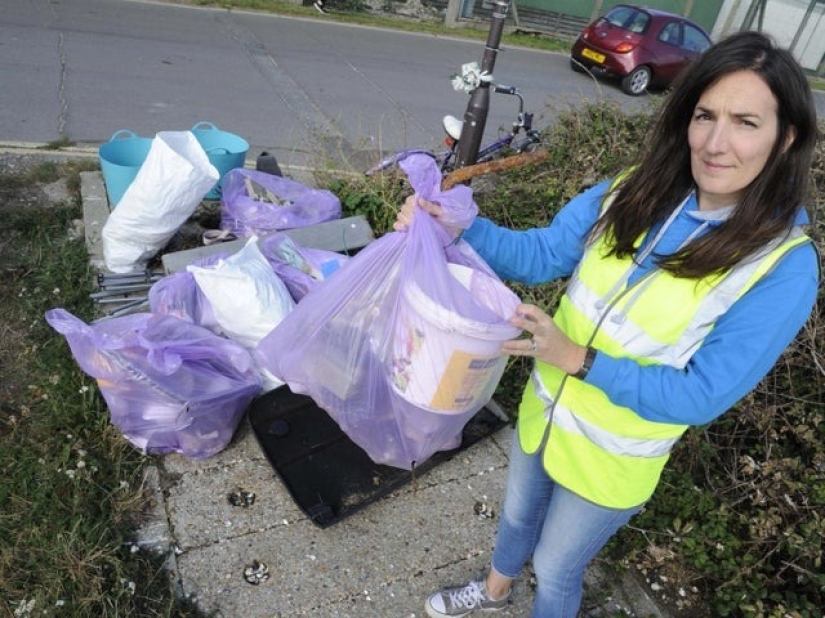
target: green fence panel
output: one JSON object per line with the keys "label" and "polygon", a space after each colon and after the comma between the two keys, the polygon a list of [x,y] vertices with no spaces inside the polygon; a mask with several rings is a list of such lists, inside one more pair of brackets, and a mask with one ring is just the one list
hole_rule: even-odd
{"label": "green fence panel", "polygon": [[613,4],[609,2],[604,2],[597,0],[515,0],[517,9],[522,6],[535,9],[590,19],[593,13],[594,6],[598,4]]}
{"label": "green fence panel", "polygon": [[[515,0],[516,8],[523,7],[574,16],[589,20],[605,12],[615,5],[621,3],[615,0]],[[651,0],[644,3],[647,7],[656,8],[691,18],[710,32],[713,28],[724,0]]]}
{"label": "green fence panel", "polygon": [[656,8],[676,14],[688,17],[703,27],[709,32],[712,30],[722,6],[723,0],[655,0],[644,4],[652,8]]}

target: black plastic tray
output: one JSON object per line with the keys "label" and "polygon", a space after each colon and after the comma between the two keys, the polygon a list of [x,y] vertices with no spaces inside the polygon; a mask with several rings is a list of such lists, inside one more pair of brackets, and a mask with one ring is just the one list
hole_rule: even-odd
{"label": "black plastic tray", "polygon": [[317,525],[323,528],[338,522],[411,481],[507,424],[485,407],[475,415],[464,428],[460,446],[455,449],[437,453],[411,471],[376,463],[342,431],[335,421],[308,396],[293,393],[286,385],[267,393],[253,401],[247,413],[253,431],[268,460],[298,506]]}

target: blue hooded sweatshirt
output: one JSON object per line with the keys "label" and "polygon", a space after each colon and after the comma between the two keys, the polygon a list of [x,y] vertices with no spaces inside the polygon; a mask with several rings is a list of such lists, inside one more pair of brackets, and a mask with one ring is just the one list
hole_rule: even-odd
{"label": "blue hooded sweatshirt", "polygon": [[[752,390],[769,371],[806,322],[817,296],[819,277],[819,258],[813,243],[806,243],[793,249],[721,317],[683,370],[662,366],[642,366],[632,359],[618,358],[599,352],[586,381],[599,388],[617,405],[629,408],[649,421],[694,425],[705,424],[719,416]],[[502,279],[535,285],[570,276],[582,258],[587,236],[598,216],[602,201],[611,183],[605,181],[575,197],[558,213],[547,227],[518,231],[497,226],[487,219],[478,217],[463,237],[488,263]],[[731,209],[701,212],[694,193],[660,240],[652,253],[635,271],[630,279],[631,284],[654,267],[655,254],[664,255],[672,253],[699,227],[717,225],[729,215]],[[804,209],[800,209],[796,224],[809,223]]]}

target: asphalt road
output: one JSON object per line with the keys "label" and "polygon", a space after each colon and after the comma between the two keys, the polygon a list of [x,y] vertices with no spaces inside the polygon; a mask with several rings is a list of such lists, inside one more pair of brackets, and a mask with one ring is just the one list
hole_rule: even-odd
{"label": "asphalt road", "polygon": [[[287,165],[306,165],[331,160],[375,159],[378,152],[390,152],[406,147],[438,147],[442,139],[441,119],[446,113],[462,117],[469,95],[453,90],[450,78],[465,62],[482,61],[484,42],[340,24],[321,16],[301,18],[131,0],[0,0],[0,144],[47,143],[63,137],[92,150],[123,128],[147,137],[164,130],[187,130],[203,120],[249,141],[251,156],[268,149]],[[608,97],[631,109],[646,106],[646,98],[627,97],[613,84],[571,72],[567,55],[504,47],[498,55],[494,73],[495,82],[520,86],[538,127],[550,124],[562,108]],[[485,141],[515,120],[516,100],[493,94]],[[820,112],[825,111],[825,99],[819,95]]]}
{"label": "asphalt road", "polygon": [[[484,42],[338,24],[322,16],[303,18],[129,0],[0,0],[0,143],[49,143],[64,135],[77,144],[95,147],[123,128],[148,137],[162,130],[186,130],[203,120],[249,141],[251,154],[266,148],[288,164],[304,164],[316,156],[335,158],[355,152],[393,151],[407,146],[436,147],[442,140],[440,121],[445,113],[462,117],[469,95],[453,90],[449,79],[464,63],[482,60]],[[561,108],[606,96],[632,106],[644,105],[644,99],[630,99],[613,86],[571,72],[566,55],[503,47],[496,60],[495,81],[520,87],[539,127],[551,122]],[[515,119],[516,99],[494,94],[486,132],[487,139]]]}

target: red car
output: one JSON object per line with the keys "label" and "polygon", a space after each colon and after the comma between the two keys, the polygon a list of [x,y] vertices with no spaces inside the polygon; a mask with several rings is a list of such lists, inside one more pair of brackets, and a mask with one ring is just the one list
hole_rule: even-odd
{"label": "red car", "polygon": [[711,45],[710,37],[702,27],[687,18],[659,10],[631,5],[617,5],[608,12],[585,28],[575,42],[571,50],[571,68],[579,72],[594,70],[620,77],[623,91],[631,95],[640,95],[653,86],[666,88],[686,65],[692,62]]}

